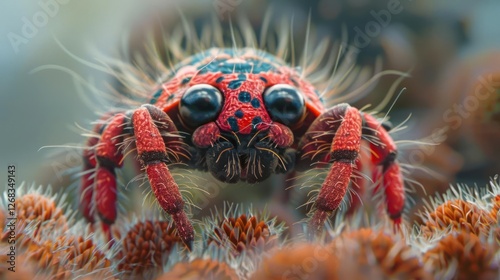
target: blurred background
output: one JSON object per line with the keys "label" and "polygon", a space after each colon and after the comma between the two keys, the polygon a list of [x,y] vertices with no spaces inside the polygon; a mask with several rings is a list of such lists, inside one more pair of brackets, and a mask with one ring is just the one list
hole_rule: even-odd
{"label": "blurred background", "polygon": [[[397,89],[407,88],[390,111],[391,123],[398,125],[411,114],[407,129],[394,136],[399,140],[418,140],[426,144],[401,142],[401,161],[420,168],[409,169],[409,176],[424,187],[428,195],[446,190],[450,184],[463,183],[481,188],[500,170],[500,19],[500,2],[495,0],[476,1],[384,0],[375,1],[363,0],[283,0],[269,1],[257,0],[109,1],[42,0],[38,1],[1,1],[0,6],[0,34],[2,38],[0,48],[0,162],[0,185],[4,187],[8,165],[15,164],[17,181],[65,187],[65,170],[80,163],[78,150],[66,148],[66,153],[56,155],[61,148],[40,147],[56,145],[81,145],[84,141],[77,126],[89,128],[97,113],[105,110],[105,105],[85,94],[94,87],[104,91],[113,78],[89,65],[96,62],[97,53],[126,60],[133,54],[141,51],[146,34],[159,32],[181,22],[181,13],[201,29],[204,19],[215,13],[224,25],[230,17],[247,16],[255,30],[259,30],[266,12],[272,11],[271,25],[278,16],[292,16],[296,45],[303,45],[309,13],[317,37],[341,38],[347,30],[347,45],[358,50],[357,64],[372,67],[378,58],[383,60],[383,69],[392,69],[410,73],[411,77],[404,79]],[[379,104],[398,77],[382,77],[370,94],[354,103],[359,109],[368,103]],[[423,196],[422,188],[416,187],[417,196]]]}

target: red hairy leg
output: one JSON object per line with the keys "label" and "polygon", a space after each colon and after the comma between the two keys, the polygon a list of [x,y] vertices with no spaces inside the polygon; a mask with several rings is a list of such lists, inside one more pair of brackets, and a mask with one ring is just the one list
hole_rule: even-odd
{"label": "red hairy leg", "polygon": [[[347,191],[355,163],[360,150],[360,146],[362,126],[362,121],[360,113],[356,108],[351,107],[347,104],[339,104],[318,117],[316,121],[310,126],[306,135],[314,135],[328,139],[334,134],[333,139],[329,145],[327,156],[320,160],[326,162],[333,162],[323,183],[320,191],[315,203],[315,209],[309,225],[312,232],[320,232],[323,227],[326,220],[334,210],[338,209]],[[305,145],[303,145],[301,152],[306,154],[319,148],[314,141],[319,141],[315,137],[305,138]]]}
{"label": "red hairy leg", "polygon": [[[97,164],[95,157],[94,147],[98,143],[99,139],[91,137],[87,140],[86,144],[86,148],[83,153],[83,169],[80,188],[79,190],[80,194],[80,210],[85,218],[91,223],[95,223],[95,219],[92,205],[93,201],[94,187],[94,170]],[[101,129],[96,129],[93,131],[97,132]]]}
{"label": "red hairy leg", "polygon": [[372,151],[372,161],[376,169],[377,168],[382,167],[382,172],[374,171],[374,182],[378,181],[378,177],[382,175],[381,187],[383,188],[385,196],[388,214],[397,227],[401,222],[401,216],[404,209],[405,201],[405,195],[403,179],[398,162],[396,161],[397,147],[387,131],[381,124],[381,123],[372,116],[368,114],[364,114],[366,133],[376,137],[380,143],[376,143],[370,142],[370,148]]}
{"label": "red hairy leg", "polygon": [[178,188],[166,164],[167,158],[167,153],[163,138],[154,120],[164,123],[167,121],[171,122],[170,118],[161,110],[151,105],[144,105],[135,111],[132,116],[132,123],[136,142],[137,152],[145,168],[153,192],[161,207],[173,218],[179,235],[186,245],[190,246],[194,238],[194,230],[183,208],[184,202]]}
{"label": "red hairy leg", "polygon": [[80,210],[85,218],[91,223],[95,223],[95,219],[93,203],[93,199],[95,183],[94,179],[95,177],[95,172],[97,165],[97,161],[95,153],[95,149],[101,137],[102,132],[105,126],[107,121],[114,115],[111,114],[107,114],[101,118],[99,123],[94,126],[93,131],[100,136],[98,137],[91,137],[87,140],[84,151],[82,156],[83,160],[83,169],[80,188],[79,190],[80,194]]}
{"label": "red hairy leg", "polygon": [[188,245],[193,238],[193,229],[184,212],[177,210],[183,208],[183,202],[177,187],[165,163],[169,157],[164,143],[172,144],[169,147],[170,155],[178,161],[180,156],[186,157],[181,138],[176,134],[177,130],[169,117],[161,110],[151,105],[146,105],[131,113],[133,123],[122,113],[115,114],[106,125],[100,124],[95,126],[94,131],[98,133],[102,132],[100,138],[88,138],[87,147],[84,151],[84,173],[80,190],[81,196],[81,209],[84,216],[92,223],[96,222],[93,211],[94,202],[97,214],[102,221],[103,229],[107,236],[111,241],[111,234],[110,227],[116,219],[117,215],[116,207],[117,193],[117,187],[115,173],[115,168],[122,167],[123,151],[118,147],[125,137],[135,134],[138,153],[145,168],[154,193],[163,209],[172,215],[177,227],[179,234]]}
{"label": "red hairy leg", "polygon": [[115,172],[115,168],[120,168],[122,164],[122,153],[117,146],[123,141],[123,130],[125,119],[125,115],[121,112],[112,117],[108,123],[103,125],[97,125],[94,131],[99,132],[102,128],[102,133],[100,138],[90,138],[86,144],[90,147],[84,153],[85,169],[88,171],[96,167],[95,173],[89,172],[85,172],[82,181],[82,186],[81,190],[82,196],[82,203],[81,208],[85,217],[91,222],[95,222],[94,216],[92,212],[93,202],[102,223],[103,230],[110,241],[111,237],[110,227],[116,219],[117,215],[116,207],[117,191],[117,186]]}

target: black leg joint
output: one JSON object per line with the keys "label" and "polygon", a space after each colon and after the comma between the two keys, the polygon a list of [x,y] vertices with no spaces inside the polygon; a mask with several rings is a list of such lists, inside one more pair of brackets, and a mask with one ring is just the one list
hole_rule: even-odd
{"label": "black leg joint", "polygon": [[331,153],[331,161],[334,162],[338,161],[343,162],[353,163],[356,159],[358,155],[358,152],[354,150],[336,150]]}
{"label": "black leg joint", "polygon": [[[373,128],[368,127],[366,123],[366,120],[363,114],[361,114],[362,122],[362,135],[369,135],[374,136],[375,134],[375,130],[374,132]],[[385,120],[379,125],[385,130],[388,132],[389,132],[394,128],[392,123],[389,121]]]}
{"label": "black leg joint", "polygon": [[101,221],[106,224],[109,225],[113,225],[114,223],[114,221],[112,221],[106,218],[100,213],[99,212],[98,210],[97,213],[98,211],[98,215]]}
{"label": "black leg joint", "polygon": [[144,165],[148,165],[153,163],[162,162],[167,162],[167,155],[162,151],[150,151],[146,152],[143,152],[140,156],[141,160],[143,161]]}
{"label": "black leg joint", "polygon": [[385,172],[396,159],[397,155],[397,152],[394,151],[394,152],[389,153],[386,158],[385,158],[381,164],[383,167],[383,171]]}
{"label": "black leg joint", "polygon": [[393,122],[391,122],[387,120],[385,121],[383,121],[381,125],[387,132],[390,132],[394,127],[392,123]]}
{"label": "black leg joint", "polygon": [[99,167],[103,167],[107,169],[114,174],[115,174],[114,170],[116,166],[114,162],[113,162],[108,158],[100,156],[96,156],[96,159]]}
{"label": "black leg joint", "polygon": [[373,130],[368,127],[366,121],[365,116],[364,118],[364,114],[361,114],[362,124],[362,137],[366,135],[374,135],[374,134]]}
{"label": "black leg joint", "polygon": [[402,215],[402,212],[399,212],[395,214],[390,214],[389,217],[393,220],[399,219]]}
{"label": "black leg joint", "polygon": [[134,111],[132,110],[125,112],[125,125],[123,128],[123,132],[129,135],[134,135],[133,121],[132,119]]}

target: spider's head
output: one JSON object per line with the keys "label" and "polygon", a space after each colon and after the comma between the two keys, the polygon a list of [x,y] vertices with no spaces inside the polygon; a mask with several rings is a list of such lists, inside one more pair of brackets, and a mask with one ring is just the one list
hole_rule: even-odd
{"label": "spider's head", "polygon": [[285,172],[293,166],[295,160],[289,148],[294,144],[294,134],[290,127],[294,127],[304,119],[306,109],[304,98],[298,85],[291,76],[292,70],[285,66],[251,54],[234,57],[227,53],[227,57],[221,55],[198,69],[199,71],[182,94],[179,104],[179,113],[183,123],[195,130],[192,136],[192,141],[206,161],[206,166],[217,179],[226,182],[235,182],[243,180],[253,183],[264,180],[273,173]]}

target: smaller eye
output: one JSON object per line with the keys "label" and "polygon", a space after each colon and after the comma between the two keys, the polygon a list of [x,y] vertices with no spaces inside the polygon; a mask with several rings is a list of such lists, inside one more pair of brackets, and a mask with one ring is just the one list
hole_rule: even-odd
{"label": "smaller eye", "polygon": [[305,111],[304,104],[304,99],[300,92],[295,87],[285,84],[279,84],[268,88],[263,95],[264,103],[272,119],[287,125],[295,123],[301,119]]}
{"label": "smaller eye", "polygon": [[218,89],[208,84],[199,84],[193,86],[186,91],[180,100],[179,109],[180,114],[184,122],[191,127],[196,127],[214,120],[219,113],[222,107],[222,95]]}

